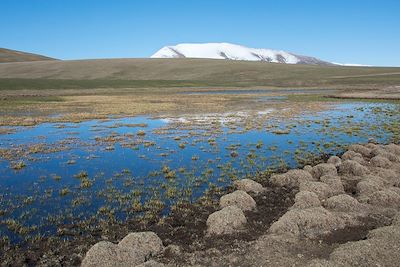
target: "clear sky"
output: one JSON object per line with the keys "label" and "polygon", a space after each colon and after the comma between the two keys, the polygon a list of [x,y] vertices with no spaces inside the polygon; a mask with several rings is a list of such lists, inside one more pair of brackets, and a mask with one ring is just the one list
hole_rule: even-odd
{"label": "clear sky", "polygon": [[98,0],[0,0],[0,47],[32,52],[63,59],[131,57],[148,57],[163,46],[186,42],[229,42],[257,48],[268,48],[279,49],[316,57],[333,62],[400,66],[400,0],[226,0]]}

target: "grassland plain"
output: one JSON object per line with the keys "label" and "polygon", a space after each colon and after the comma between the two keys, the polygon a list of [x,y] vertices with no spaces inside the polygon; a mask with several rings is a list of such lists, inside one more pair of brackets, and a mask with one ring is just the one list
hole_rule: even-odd
{"label": "grassland plain", "polygon": [[[243,94],[195,95],[185,95],[181,92],[194,91],[260,89],[304,88],[327,89],[338,89],[333,97],[352,97],[374,98],[397,99],[400,94],[397,86],[400,82],[400,68],[386,67],[354,67],[332,66],[294,65],[255,62],[196,59],[103,59],[101,60],[54,61],[6,63],[0,64],[0,113],[2,125],[31,125],[46,121],[77,121],[96,118],[105,118],[111,115],[130,116],[160,112],[216,112],[230,108],[247,106],[254,101],[255,96]],[[321,96],[309,96],[302,94],[288,98],[293,101],[322,100]],[[269,91],[268,95],[275,95]]]}

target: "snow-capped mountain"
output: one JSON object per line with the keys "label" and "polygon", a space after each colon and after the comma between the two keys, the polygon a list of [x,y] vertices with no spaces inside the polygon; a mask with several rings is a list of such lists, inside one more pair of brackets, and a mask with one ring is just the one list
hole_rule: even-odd
{"label": "snow-capped mountain", "polygon": [[323,61],[313,57],[298,55],[284,51],[265,49],[250,48],[239,45],[227,43],[215,43],[193,44],[188,43],[186,44],[180,44],[173,46],[168,46],[164,47],[151,56],[151,58],[202,58],[219,59],[236,60],[259,61],[272,62],[276,63],[297,64],[330,65],[334,63]]}

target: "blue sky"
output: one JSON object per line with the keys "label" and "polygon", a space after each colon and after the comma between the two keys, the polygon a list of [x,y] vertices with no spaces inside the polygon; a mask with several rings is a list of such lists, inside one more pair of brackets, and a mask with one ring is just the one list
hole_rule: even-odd
{"label": "blue sky", "polygon": [[311,56],[334,62],[400,66],[400,1],[396,0],[278,0],[273,1],[261,0],[141,0],[126,1],[122,0],[67,0],[63,1],[49,0],[0,0],[0,47],[4,47],[47,55],[62,59],[133,57],[148,57],[163,46],[186,42],[229,42],[252,47],[280,49]]}

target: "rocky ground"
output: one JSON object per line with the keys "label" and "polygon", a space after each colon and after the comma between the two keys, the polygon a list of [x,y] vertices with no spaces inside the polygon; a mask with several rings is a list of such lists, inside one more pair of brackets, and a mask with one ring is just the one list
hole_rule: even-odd
{"label": "rocky ground", "polygon": [[[385,145],[369,144],[365,145],[353,145],[340,157],[332,156],[324,163],[271,176],[267,187],[247,179],[235,182],[236,190],[220,198],[220,209],[209,215],[204,223],[204,233],[191,244],[179,244],[161,239],[153,232],[130,233],[117,244],[106,241],[99,242],[88,251],[82,262],[82,266],[263,266],[398,266],[400,259],[400,146],[395,144]],[[278,197],[277,192],[281,193],[284,197]],[[290,196],[295,194],[294,202]]]}

